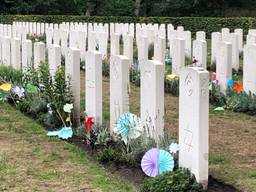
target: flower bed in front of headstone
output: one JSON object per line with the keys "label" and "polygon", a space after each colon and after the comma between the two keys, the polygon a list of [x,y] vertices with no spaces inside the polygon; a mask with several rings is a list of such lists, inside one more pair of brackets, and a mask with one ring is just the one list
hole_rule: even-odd
{"label": "flower bed in front of headstone", "polygon": [[[172,191],[176,189],[183,191],[189,189],[192,191],[197,191],[201,190],[201,186],[197,184],[195,178],[186,170],[179,169],[177,164],[178,160],[178,147],[173,139],[164,138],[159,144],[145,135],[143,129],[139,118],[131,113],[127,113],[121,116],[116,123],[117,129],[114,134],[110,134],[108,127],[94,125],[94,117],[83,116],[81,123],[78,127],[72,127],[72,112],[73,106],[72,101],[72,97],[69,84],[65,79],[64,71],[63,67],[59,67],[53,78],[50,74],[48,64],[41,64],[38,70],[27,69],[26,73],[16,70],[11,67],[0,65],[0,98],[2,102],[8,102],[25,114],[30,116],[45,126],[49,131],[47,136],[57,136],[62,139],[68,139],[72,144],[75,139],[88,150],[92,151],[93,157],[96,157],[98,161],[104,164],[112,161],[117,167],[124,166],[133,169],[140,170],[141,178],[145,177],[141,169],[152,179],[146,179],[142,187],[141,191],[155,191],[155,188],[149,183],[159,183],[158,188],[159,191]],[[183,181],[188,179],[189,182],[184,185]],[[164,183],[168,183],[168,189],[167,187]]]}

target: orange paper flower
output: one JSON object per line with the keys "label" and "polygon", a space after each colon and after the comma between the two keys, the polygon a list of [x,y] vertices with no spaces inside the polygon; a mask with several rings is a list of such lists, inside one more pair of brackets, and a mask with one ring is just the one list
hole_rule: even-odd
{"label": "orange paper flower", "polygon": [[237,83],[234,88],[234,89],[237,93],[241,93],[243,91],[243,87],[242,83]]}

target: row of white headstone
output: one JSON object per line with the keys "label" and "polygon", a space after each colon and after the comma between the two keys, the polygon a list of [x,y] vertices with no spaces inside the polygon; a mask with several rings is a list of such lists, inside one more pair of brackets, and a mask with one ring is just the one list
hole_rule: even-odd
{"label": "row of white headstone", "polygon": [[[180,70],[185,64],[185,58],[192,58],[196,60],[196,64],[206,69],[207,65],[207,44],[205,32],[201,31],[196,33],[196,39],[192,42],[191,31],[184,31],[183,26],[178,26],[176,30],[171,24],[166,25],[150,24],[137,24],[119,23],[104,24],[90,23],[74,23],[50,24],[22,22],[14,22],[14,25],[0,25],[0,35],[16,37],[26,40],[26,33],[36,33],[40,34],[46,32],[46,40],[47,48],[53,44],[61,46],[61,54],[64,55],[68,47],[75,47],[81,50],[81,60],[85,60],[86,46],[88,46],[88,50],[96,50],[96,46],[103,56],[108,55],[108,39],[110,38],[114,44],[122,38],[124,45],[123,55],[133,58],[133,40],[136,35],[136,43],[138,51],[138,60],[140,64],[144,59],[145,52],[139,48],[143,43],[143,36],[148,37],[148,44],[154,44],[154,59],[160,59],[163,63],[165,57],[166,41],[169,45],[170,49],[170,55],[173,61],[172,68],[172,73],[178,75]],[[254,46],[248,46],[256,43],[256,30],[250,29],[246,40],[246,46],[243,45],[243,29],[236,29],[232,34],[228,28],[224,28],[221,32],[213,32],[211,38],[211,63],[215,63],[217,76],[222,92],[225,93],[227,86],[227,81],[232,78],[232,69],[239,70],[239,56],[245,49],[244,56],[244,89],[248,92],[256,93],[256,75],[250,71],[254,59],[247,54],[253,55]],[[118,54],[119,46],[112,46],[110,51],[114,54]],[[30,49],[30,41],[24,47]],[[9,58],[6,58],[5,62],[9,62]],[[26,63],[26,58],[22,60]]]}

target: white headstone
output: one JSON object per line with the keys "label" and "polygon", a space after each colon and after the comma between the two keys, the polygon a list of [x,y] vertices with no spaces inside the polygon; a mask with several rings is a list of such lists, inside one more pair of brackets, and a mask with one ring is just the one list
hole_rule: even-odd
{"label": "white headstone", "polygon": [[206,41],[206,33],[203,31],[199,31],[197,32],[196,33],[196,40],[201,40]]}
{"label": "white headstone", "polygon": [[106,57],[107,56],[108,44],[108,34],[105,32],[101,32],[99,36],[99,51],[102,55],[102,57]]}
{"label": "white headstone", "polygon": [[243,49],[243,29],[236,29],[235,28],[234,33],[238,34],[239,48],[239,53],[242,53]]}
{"label": "white headstone", "polygon": [[53,44],[58,45],[60,45],[60,30],[58,29],[54,29],[53,34]]}
{"label": "white headstone", "polygon": [[25,40],[27,41],[23,41],[22,44],[22,70],[25,72],[28,68],[32,68],[32,41],[30,40]]}
{"label": "white headstone", "polygon": [[217,54],[218,56],[219,49],[221,42],[221,33],[217,32],[213,32],[211,36],[211,62],[212,64],[216,64]]}
{"label": "white headstone", "polygon": [[74,106],[73,115],[73,119],[74,125],[78,125],[80,122],[80,50],[75,48],[68,48],[67,51],[65,66],[65,72],[66,80],[70,79],[71,89],[73,97]]}
{"label": "white headstone", "polygon": [[191,32],[189,31],[184,31],[185,46],[185,54],[186,58],[192,59],[191,58]]}
{"label": "white headstone", "polygon": [[255,44],[256,42],[256,34],[248,34],[247,37],[246,42],[248,45],[251,44]]}
{"label": "white headstone", "polygon": [[88,51],[86,54],[86,83],[85,81],[86,89],[86,111],[87,115],[92,117],[95,119],[95,123],[101,125],[102,123],[102,55],[100,52],[94,51]]}
{"label": "white headstone", "polygon": [[21,69],[21,40],[19,38],[15,38],[11,40],[11,62],[12,66],[16,69]]}
{"label": "white headstone", "polygon": [[179,108],[179,144],[180,148],[179,155],[179,166],[183,168],[188,168],[195,176],[197,181],[207,188],[208,182],[208,165],[209,143],[209,77],[209,73],[205,70],[201,68],[195,67],[189,67],[182,70],[180,77],[180,85]]}
{"label": "white headstone", "polygon": [[153,60],[149,60],[141,66],[141,117],[143,124],[144,130],[147,135],[152,138],[159,144],[164,135],[164,81],[165,67],[163,63],[159,61]]}
{"label": "white headstone", "polygon": [[149,49],[148,38],[146,36],[142,36],[137,40],[138,56],[138,62],[140,66],[146,62],[147,62],[148,58],[148,47]]}
{"label": "white headstone", "polygon": [[157,37],[155,38],[154,47],[154,60],[160,61],[161,63],[165,64],[165,54],[166,46],[166,42],[165,38],[161,37]]}
{"label": "white headstone", "polygon": [[124,35],[123,38],[123,55],[127,57],[128,57],[132,64],[133,60],[133,36],[131,35]]}
{"label": "white headstone", "polygon": [[119,43],[120,39],[120,35],[118,34],[112,34],[111,37],[111,48],[110,52],[111,56],[114,55],[119,55],[120,53],[120,41]]}
{"label": "white headstone", "polygon": [[180,74],[180,70],[185,66],[185,41],[184,39],[176,38],[173,41],[173,46],[172,63],[172,74],[178,75]]}
{"label": "white headstone", "polygon": [[232,50],[232,68],[236,70],[237,72],[239,69],[239,35],[235,33],[233,33],[231,34]]}
{"label": "white headstone", "polygon": [[48,57],[49,67],[50,73],[52,77],[54,76],[59,66],[61,66],[61,49],[59,45],[56,45],[54,44],[48,48]]}
{"label": "white headstone", "polygon": [[66,53],[68,46],[68,40],[69,32],[66,30],[62,30],[60,31],[61,45],[61,51],[62,55],[66,55]]}
{"label": "white headstone", "polygon": [[221,30],[222,36],[222,41],[225,42],[230,42],[230,29],[228,28],[224,28]]}
{"label": "white headstone", "polygon": [[225,94],[227,88],[227,84],[228,80],[232,79],[232,44],[228,42],[222,42],[219,48],[220,49],[219,53],[217,57],[216,68],[216,79],[217,79],[220,86],[220,88],[221,92]]}
{"label": "white headstone", "polygon": [[6,36],[2,38],[3,42],[2,51],[3,60],[3,64],[6,65],[11,65],[11,38],[7,36]]}
{"label": "white headstone", "polygon": [[[42,63],[40,62],[45,62],[45,44],[42,42],[35,42],[34,45],[34,69],[38,69],[39,65]],[[50,53],[49,54],[50,56]]]}
{"label": "white headstone", "polygon": [[89,32],[88,35],[88,51],[95,51],[96,49],[96,33],[94,32]]}
{"label": "white headstone", "polygon": [[249,44],[244,46],[244,55],[243,72],[243,85],[244,91],[248,92],[246,93],[252,92],[250,93],[256,94],[256,75],[255,70],[256,52],[256,44]]}
{"label": "white headstone", "polygon": [[193,43],[193,58],[196,59],[197,63],[196,61],[196,66],[201,67],[205,69],[207,69],[207,48],[206,41],[202,40],[194,40]]}
{"label": "white headstone", "polygon": [[129,69],[130,63],[128,58],[124,56],[118,55],[112,55],[110,58],[110,130],[112,134],[115,129],[115,125],[118,118],[124,113],[129,111],[129,97],[128,93],[129,81]]}

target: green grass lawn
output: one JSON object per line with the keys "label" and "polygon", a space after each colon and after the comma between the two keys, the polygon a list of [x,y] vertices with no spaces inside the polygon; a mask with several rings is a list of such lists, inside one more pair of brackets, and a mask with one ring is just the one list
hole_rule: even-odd
{"label": "green grass lawn", "polygon": [[107,173],[102,166],[96,162],[92,162],[84,151],[64,141],[46,136],[46,131],[33,120],[25,116],[9,105],[0,103],[0,108],[0,191],[9,191],[16,192],[25,191],[60,191],[64,192],[83,191],[110,191],[114,192],[118,191],[123,192],[136,191],[136,189],[131,185]]}

